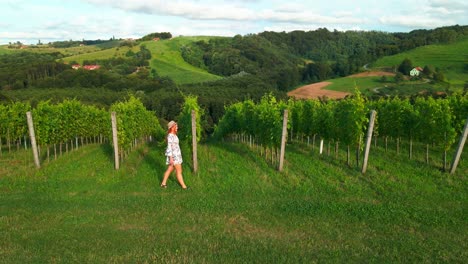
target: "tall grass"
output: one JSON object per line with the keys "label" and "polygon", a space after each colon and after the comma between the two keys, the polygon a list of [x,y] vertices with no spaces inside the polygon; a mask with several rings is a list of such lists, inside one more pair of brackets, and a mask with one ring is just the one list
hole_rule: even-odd
{"label": "tall grass", "polygon": [[184,177],[190,191],[181,190],[174,176],[170,178],[167,189],[160,189],[159,184],[165,169],[162,145],[148,145],[134,151],[117,172],[112,168],[112,149],[107,145],[89,145],[62,156],[37,171],[28,161],[30,153],[23,151],[1,155],[0,187],[0,259],[7,263],[44,262],[126,262],[191,263],[251,263],[372,262],[437,262],[462,263],[467,257],[466,177],[468,167],[465,160],[456,175],[445,174],[433,167],[376,149],[371,157],[368,173],[363,175],[355,168],[344,165],[342,152],[337,159],[330,156],[319,155],[309,146],[297,143],[288,145],[284,173],[279,173],[244,145],[229,143],[209,143],[199,145],[199,174],[193,174],[190,170],[191,162],[190,151],[184,146]]}

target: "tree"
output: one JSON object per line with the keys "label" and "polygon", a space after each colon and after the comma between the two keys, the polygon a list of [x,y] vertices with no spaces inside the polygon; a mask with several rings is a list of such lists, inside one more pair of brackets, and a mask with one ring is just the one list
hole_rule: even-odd
{"label": "tree", "polygon": [[398,71],[405,75],[409,75],[410,71],[414,68],[413,67],[411,60],[407,58],[405,58],[399,66],[398,69]]}
{"label": "tree", "polygon": [[440,70],[438,71],[434,74],[434,81],[439,82],[443,82],[445,81],[445,77],[443,73]]}
{"label": "tree", "polygon": [[402,73],[401,72],[397,72],[394,78],[395,82],[398,83],[402,82],[404,79],[404,77]]}
{"label": "tree", "polygon": [[435,71],[434,67],[430,65],[426,65],[425,67],[424,65],[423,73],[426,77],[431,78],[432,78]]}

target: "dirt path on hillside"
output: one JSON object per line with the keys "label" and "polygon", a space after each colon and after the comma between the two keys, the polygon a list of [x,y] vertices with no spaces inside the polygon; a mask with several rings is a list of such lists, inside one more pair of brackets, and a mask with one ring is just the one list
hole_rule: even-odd
{"label": "dirt path on hillside", "polygon": [[[327,97],[331,99],[339,99],[343,98],[351,93],[335,91],[327,90],[324,88],[332,83],[330,82],[320,82],[303,86],[287,93],[288,96],[294,97],[297,99],[316,99],[320,97]],[[357,78],[361,77],[382,76],[394,76],[395,73],[379,71],[374,71],[370,72],[364,72],[348,76],[346,77]]]}
{"label": "dirt path on hillside", "polygon": [[331,99],[339,99],[343,98],[350,93],[336,91],[326,90],[322,89],[327,86],[331,84],[331,82],[320,82],[318,83],[310,84],[299,88],[294,90],[287,93],[288,96],[290,96],[294,97],[298,99],[316,99],[320,97],[327,97]]}

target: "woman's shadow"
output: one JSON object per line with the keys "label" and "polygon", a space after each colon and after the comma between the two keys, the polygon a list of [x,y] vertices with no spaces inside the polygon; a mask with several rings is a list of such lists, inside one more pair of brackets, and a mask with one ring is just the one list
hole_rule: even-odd
{"label": "woman's shadow", "polygon": [[[164,172],[167,168],[165,162],[165,158],[164,154],[165,146],[164,147],[165,142],[160,142],[154,141],[143,144],[145,146],[141,146],[136,149],[137,154],[143,157],[143,165],[148,166],[152,172],[153,170],[161,182],[163,177]],[[114,164],[114,150],[112,144],[102,144],[100,148],[108,159],[110,164]]]}

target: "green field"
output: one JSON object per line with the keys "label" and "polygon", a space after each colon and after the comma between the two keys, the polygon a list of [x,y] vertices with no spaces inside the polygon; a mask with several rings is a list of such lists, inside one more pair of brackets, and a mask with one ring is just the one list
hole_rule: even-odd
{"label": "green field", "polygon": [[45,45],[35,48],[27,47],[29,48],[21,49],[9,49],[7,46],[9,45],[3,45],[5,46],[0,46],[0,55],[5,54],[17,52],[24,52],[45,53],[49,53],[58,52],[64,55],[65,57],[70,56],[76,56],[81,54],[85,54],[92,53],[102,50],[101,49],[95,45],[75,47],[65,48],[55,48]]}
{"label": "green field", "polygon": [[364,95],[371,95],[374,88],[384,86],[380,81],[380,77],[341,77],[343,78],[338,78],[327,80],[333,84],[326,86],[326,90],[330,90],[339,91],[353,93],[356,86]]}
{"label": "green field", "polygon": [[159,76],[168,76],[178,84],[183,84],[210,81],[221,79],[222,77],[208,73],[207,71],[193,66],[183,60],[180,51],[180,47],[191,42],[203,40],[206,41],[214,37],[177,37],[170,40],[153,41],[143,42],[152,53],[152,59],[150,63],[151,68],[156,70]]}
{"label": "green field", "polygon": [[404,153],[396,154],[391,144],[387,154],[381,146],[372,150],[367,175],[362,175],[357,168],[346,166],[344,150],[335,160],[334,154],[319,156],[317,151],[299,143],[288,145],[284,173],[279,173],[244,145],[232,143],[209,143],[199,145],[199,174],[190,172],[190,152],[184,148],[184,177],[190,188],[187,192],[178,187],[174,176],[170,178],[167,189],[161,189],[159,185],[164,171],[164,146],[150,145],[139,147],[123,162],[119,171],[114,171],[112,163],[112,149],[107,145],[89,145],[45,163],[41,169],[35,170],[29,151],[21,150],[8,154],[4,147],[0,162],[0,258],[5,263],[68,263],[72,262],[87,263],[294,263],[328,262],[333,263],[393,263],[397,262],[422,263],[464,263],[468,257],[467,238],[467,194],[468,156],[466,150],[455,176],[440,171],[440,154],[431,149],[432,156],[429,166],[421,161],[425,148],[414,146],[415,158],[409,161]]}
{"label": "green field", "polygon": [[468,64],[468,38],[467,40],[459,41],[452,44],[442,45],[429,45],[416,48],[412,50],[391,56],[388,56],[380,59],[373,63],[372,67],[376,68],[380,67],[397,66],[406,58],[410,59],[414,66],[418,66],[422,67],[429,65],[442,69],[449,83],[453,85],[461,85],[468,81],[468,69],[464,66]]}
{"label": "green field", "polygon": [[131,48],[127,46],[123,46],[123,47],[104,49],[105,50],[100,50],[100,49],[93,52],[84,53],[66,57],[62,60],[68,63],[72,61],[75,61],[79,63],[79,64],[83,64],[83,61],[87,60],[91,61],[96,60],[103,60],[113,58],[126,57],[126,53],[130,50],[134,51],[135,52],[139,51],[139,47],[135,46]]}

